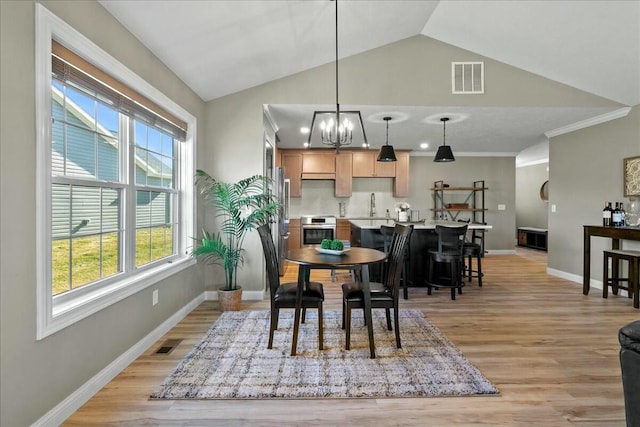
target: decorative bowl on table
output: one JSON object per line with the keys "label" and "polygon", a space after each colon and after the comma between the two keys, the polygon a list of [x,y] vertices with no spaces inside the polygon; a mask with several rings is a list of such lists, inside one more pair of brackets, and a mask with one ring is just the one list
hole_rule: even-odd
{"label": "decorative bowl on table", "polygon": [[320,253],[332,255],[342,255],[349,251],[351,249],[349,248],[345,248],[342,250],[322,249],[324,248],[319,247],[315,247],[316,251]]}

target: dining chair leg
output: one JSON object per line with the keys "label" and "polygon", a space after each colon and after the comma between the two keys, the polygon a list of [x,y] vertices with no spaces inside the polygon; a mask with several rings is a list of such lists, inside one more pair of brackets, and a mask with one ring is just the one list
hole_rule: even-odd
{"label": "dining chair leg", "polygon": [[323,305],[321,301],[320,303],[319,301],[317,311],[318,309],[318,346],[319,350],[323,350]]}
{"label": "dining chair leg", "polygon": [[346,303],[345,316],[345,348],[346,350],[350,350],[350,343],[351,321],[351,310],[350,306]]}
{"label": "dining chair leg", "polygon": [[605,254],[603,257],[603,293],[602,297],[606,299],[608,296],[609,279],[608,278],[608,261],[609,257]]}
{"label": "dining chair leg", "polygon": [[278,323],[279,311],[278,309],[272,309],[271,312],[270,330],[269,332],[268,349],[272,349],[273,344],[274,332],[277,328]]}
{"label": "dining chair leg", "polygon": [[388,330],[392,330],[391,317],[390,313],[390,309],[388,308],[385,309],[387,325]]}
{"label": "dining chair leg", "polygon": [[399,312],[398,307],[394,307],[394,323],[396,340],[397,348],[402,348],[401,343],[400,333],[399,322]]}
{"label": "dining chair leg", "polygon": [[614,258],[612,258],[612,291],[614,295],[618,295],[618,288],[619,280],[618,282],[619,272],[619,267],[620,261],[619,261]]}
{"label": "dining chair leg", "polygon": [[483,276],[481,264],[481,256],[478,256],[477,261],[478,282],[478,286],[481,287],[482,287],[482,276]]}
{"label": "dining chair leg", "polygon": [[303,308],[302,310],[301,323],[305,323],[306,319],[306,308]]}
{"label": "dining chair leg", "polygon": [[345,318],[346,304],[343,298],[342,307],[342,325],[341,327],[344,331],[345,327]]}

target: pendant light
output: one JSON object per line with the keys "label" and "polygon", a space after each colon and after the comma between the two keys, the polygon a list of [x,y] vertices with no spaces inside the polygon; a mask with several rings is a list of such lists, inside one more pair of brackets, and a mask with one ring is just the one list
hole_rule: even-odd
{"label": "pendant light", "polygon": [[388,116],[383,118],[386,122],[386,143],[380,149],[377,159],[377,161],[382,162],[393,162],[397,161],[393,146],[389,145],[388,138],[389,132],[389,122],[392,118]]}
{"label": "pendant light", "polygon": [[335,147],[337,151],[340,147],[350,145],[353,140],[354,130],[358,130],[362,133],[363,141],[363,146],[368,147],[368,143],[360,111],[344,111],[340,109],[339,98],[339,70],[338,66],[339,62],[338,47],[338,0],[335,0],[335,81],[336,108],[335,111],[314,111],[309,134],[306,146],[310,147],[312,143],[312,137],[319,134],[319,139],[322,144]]}
{"label": "pendant light", "polygon": [[453,154],[450,146],[446,145],[446,123],[449,119],[448,117],[444,117],[440,119],[443,123],[443,144],[438,149],[435,157],[433,162],[451,162],[456,160]]}

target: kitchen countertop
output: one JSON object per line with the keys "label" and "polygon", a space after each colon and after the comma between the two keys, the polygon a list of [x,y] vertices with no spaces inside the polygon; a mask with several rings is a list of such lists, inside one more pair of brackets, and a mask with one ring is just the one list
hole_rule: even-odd
{"label": "kitchen countertop", "polygon": [[[459,222],[426,220],[421,222],[413,223],[408,222],[403,224],[412,224],[415,230],[425,229],[423,230],[435,229],[435,225],[439,225],[453,227],[458,227],[466,224],[470,230],[477,229],[488,230],[493,229],[491,225],[469,223],[469,224]],[[379,229],[381,225],[395,225],[395,220],[379,219],[350,219],[350,222],[357,227],[364,229]]]}

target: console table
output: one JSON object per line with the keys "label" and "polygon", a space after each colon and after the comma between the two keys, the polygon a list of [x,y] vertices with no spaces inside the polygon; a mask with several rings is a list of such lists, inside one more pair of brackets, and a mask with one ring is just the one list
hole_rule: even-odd
{"label": "console table", "polygon": [[583,259],[583,294],[588,295],[590,288],[590,266],[591,236],[610,238],[612,239],[612,250],[620,249],[620,240],[633,240],[640,241],[640,227],[609,227],[589,225],[585,225],[583,234],[584,238],[583,246],[584,250]]}

